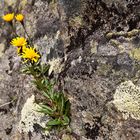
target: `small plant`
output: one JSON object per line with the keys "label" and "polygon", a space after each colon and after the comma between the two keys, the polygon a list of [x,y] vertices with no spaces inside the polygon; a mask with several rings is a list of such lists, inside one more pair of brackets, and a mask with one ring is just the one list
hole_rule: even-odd
{"label": "small plant", "polygon": [[[45,98],[44,102],[39,103],[40,108],[37,111],[45,114],[46,115],[50,116],[50,120],[46,123],[46,128],[44,129],[48,129],[50,130],[55,127],[58,128],[63,128],[69,125],[70,121],[70,103],[68,99],[64,94],[63,92],[55,90],[54,87],[57,84],[54,79],[50,79],[48,75],[49,75],[49,68],[50,68],[49,64],[42,64],[41,61],[41,56],[40,54],[34,46],[26,30],[24,23],[24,15],[20,14],[15,15],[14,13],[10,13],[8,14],[3,16],[3,20],[4,20],[9,23],[13,30],[14,34],[14,36],[17,35],[13,38],[11,42],[11,45],[16,47],[17,49],[17,53],[21,59],[23,67],[22,72],[26,74],[31,75],[34,77],[33,83],[34,83],[41,94],[41,96],[44,96]],[[19,37],[16,32],[13,22],[14,19],[19,22],[20,22],[28,38],[23,37]]]}

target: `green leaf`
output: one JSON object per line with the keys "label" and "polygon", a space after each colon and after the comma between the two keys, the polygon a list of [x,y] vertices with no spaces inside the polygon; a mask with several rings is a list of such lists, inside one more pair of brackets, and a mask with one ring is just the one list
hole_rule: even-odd
{"label": "green leaf", "polygon": [[68,99],[65,103],[64,110],[64,114],[66,115],[70,115],[70,107],[71,105]]}
{"label": "green leaf", "polygon": [[35,68],[34,66],[34,71],[39,71],[40,72],[41,71],[40,68],[36,66]]}
{"label": "green leaf", "polygon": [[43,109],[45,109],[51,112],[53,112],[53,108],[52,110],[49,106],[41,104],[40,104],[38,105]]}
{"label": "green leaf", "polygon": [[55,95],[54,100],[58,103],[59,103],[60,95],[60,93],[56,92],[55,91]]}
{"label": "green leaf", "polygon": [[45,83],[45,79],[43,79],[42,81],[41,79],[41,84],[44,84]]}
{"label": "green leaf", "polygon": [[61,114],[63,114],[64,106],[64,101],[65,99],[64,94],[61,94],[60,99],[60,110]]}
{"label": "green leaf", "polygon": [[35,80],[33,81],[36,86],[39,90],[42,90],[44,88],[40,80]]}
{"label": "green leaf", "polygon": [[48,127],[49,126],[52,126],[61,125],[62,122],[61,121],[59,118],[55,118],[57,119],[53,119],[47,122]]}
{"label": "green leaf", "polygon": [[42,109],[38,109],[37,112],[43,113],[48,115],[52,115],[54,113],[50,111],[49,110],[41,108]]}
{"label": "green leaf", "polygon": [[22,73],[31,74],[31,73],[28,67],[26,67],[21,70]]}
{"label": "green leaf", "polygon": [[49,65],[45,66],[44,64],[43,68],[43,72],[44,74],[49,70],[50,66]]}
{"label": "green leaf", "polygon": [[44,131],[50,131],[52,128],[52,126],[46,126],[48,127],[44,128]]}
{"label": "green leaf", "polygon": [[54,112],[55,111],[48,106],[47,105],[39,104],[40,107],[37,111],[45,114],[52,115]]}
{"label": "green leaf", "polygon": [[42,94],[49,99],[50,99],[50,96],[44,91],[42,91]]}
{"label": "green leaf", "polygon": [[66,116],[64,114],[62,122],[64,126],[65,125],[68,125],[70,123],[70,119]]}

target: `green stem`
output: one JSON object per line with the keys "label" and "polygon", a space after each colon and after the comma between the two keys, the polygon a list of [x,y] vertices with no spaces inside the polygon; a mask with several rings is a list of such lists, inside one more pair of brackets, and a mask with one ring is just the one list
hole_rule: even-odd
{"label": "green stem", "polygon": [[13,31],[13,32],[17,38],[18,34],[16,32],[16,27],[15,29],[12,22],[9,23]]}
{"label": "green stem", "polygon": [[25,23],[21,23],[22,26],[28,38],[30,45],[33,46],[32,40],[31,39],[28,33],[24,24]]}

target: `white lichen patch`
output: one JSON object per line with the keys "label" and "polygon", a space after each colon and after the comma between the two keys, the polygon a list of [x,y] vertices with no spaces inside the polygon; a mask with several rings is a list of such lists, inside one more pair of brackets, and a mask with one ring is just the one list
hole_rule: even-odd
{"label": "white lichen patch", "polygon": [[44,114],[42,113],[37,112],[38,108],[39,110],[39,104],[38,106],[35,102],[35,96],[33,95],[29,98],[28,98],[22,109],[21,114],[21,118],[18,128],[20,132],[26,132],[24,133],[33,132],[34,130],[34,124],[38,124],[42,127],[45,127],[46,121],[45,119],[45,123],[43,120],[42,122],[42,118],[44,117]]}
{"label": "white lichen patch", "polygon": [[59,58],[55,59],[57,58],[52,58],[54,59],[49,60],[48,64],[50,65],[49,72],[49,76],[53,71],[55,75],[56,74],[57,74],[61,72],[64,66],[64,64],[62,64],[62,60]]}
{"label": "white lichen patch", "polygon": [[121,83],[117,88],[115,94],[114,93],[114,98],[113,102],[116,107],[119,111],[123,113],[124,120],[125,119],[126,119],[130,116],[135,119],[140,120],[140,87],[135,86],[132,82],[133,81],[128,81]]}

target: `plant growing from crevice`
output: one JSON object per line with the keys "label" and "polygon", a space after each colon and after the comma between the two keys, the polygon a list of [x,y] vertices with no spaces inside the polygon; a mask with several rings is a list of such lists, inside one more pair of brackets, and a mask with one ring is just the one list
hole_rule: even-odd
{"label": "plant growing from crevice", "polygon": [[36,63],[38,64],[32,64],[29,66],[25,66],[25,68],[23,70],[24,73],[32,75],[34,78],[34,80],[32,81],[36,86],[39,91],[40,91],[41,95],[42,95],[45,97],[45,101],[43,103],[39,103],[40,108],[37,111],[45,114],[50,116],[51,119],[47,122],[46,126],[48,126],[45,128],[49,130],[55,127],[56,128],[63,128],[68,125],[69,125],[70,121],[70,117],[69,119],[70,113],[70,103],[67,97],[65,96],[64,96],[63,92],[56,91],[54,87],[56,84],[53,79],[49,79],[48,77],[49,65],[40,65],[40,63]]}
{"label": "plant growing from crevice", "polygon": [[[32,82],[36,85],[36,87],[41,94],[40,95],[45,97],[45,99],[43,102],[39,103],[40,108],[37,111],[45,114],[46,115],[50,116],[50,120],[46,123],[46,128],[44,128],[50,130],[53,128],[58,128],[60,129],[65,127],[69,125],[70,121],[70,104],[69,100],[64,94],[62,91],[59,91],[54,88],[57,84],[56,80],[52,78],[50,78],[49,73],[49,68],[50,68],[49,64],[42,64],[41,61],[41,55],[34,46],[30,37],[26,30],[26,28],[24,22],[24,17],[22,14],[18,14],[15,16],[14,12],[3,16],[3,20],[4,20],[9,23],[12,28],[14,33],[14,37],[11,42],[11,45],[16,47],[18,55],[21,59],[22,65],[23,65],[22,72],[28,75],[32,75],[34,79]],[[16,21],[20,22],[22,26],[27,37],[27,39],[24,37],[19,37],[16,31],[13,20],[16,19]]]}

